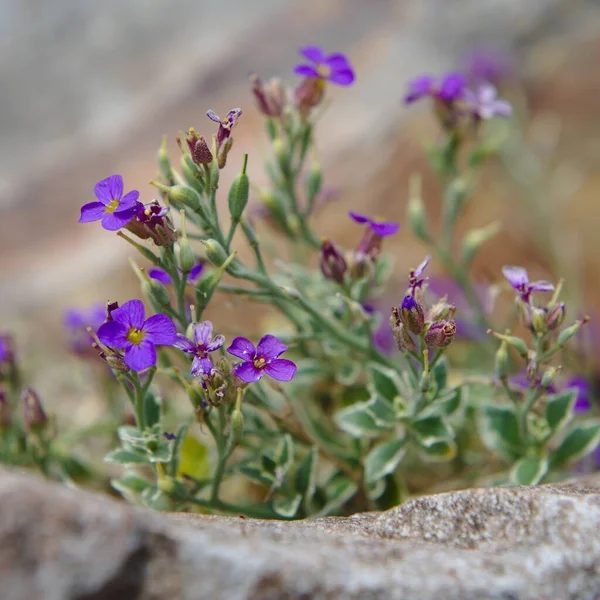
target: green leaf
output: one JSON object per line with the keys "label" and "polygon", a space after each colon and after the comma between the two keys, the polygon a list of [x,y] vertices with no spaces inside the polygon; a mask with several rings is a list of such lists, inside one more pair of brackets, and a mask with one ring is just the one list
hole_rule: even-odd
{"label": "green leaf", "polygon": [[419,450],[422,456],[429,462],[446,462],[453,459],[456,455],[457,451],[456,443],[452,440],[442,440],[434,443],[428,446],[419,445]]}
{"label": "green leaf", "polygon": [[172,448],[171,444],[165,441],[165,442],[160,443],[154,448],[148,452],[148,457],[150,462],[155,463],[166,463],[171,461],[172,457]]}
{"label": "green leaf", "polygon": [[303,495],[305,508],[308,510],[308,506],[312,499],[315,491],[316,481],[316,469],[318,453],[317,448],[312,446],[296,470],[295,481],[295,487],[297,491]]}
{"label": "green leaf", "polygon": [[577,390],[567,390],[567,391],[551,396],[547,401],[545,412],[545,418],[550,429],[553,433],[559,430],[567,424],[573,415],[573,409],[577,396]]}
{"label": "green leaf", "polygon": [[361,374],[362,366],[360,363],[346,359],[342,362],[340,367],[335,371],[335,378],[338,383],[345,386],[350,386],[356,383]]}
{"label": "green leaf", "polygon": [[368,387],[372,395],[378,395],[383,398],[392,401],[396,397],[401,395],[401,382],[396,372],[391,369],[386,368],[374,363],[368,365],[369,381]]}
{"label": "green leaf", "polygon": [[259,484],[270,486],[278,482],[274,474],[274,473],[269,472],[256,465],[242,465],[239,469],[242,474],[252,481]]}
{"label": "green leaf", "polygon": [[146,427],[151,427],[159,422],[160,418],[161,406],[160,401],[152,391],[147,391],[144,397],[144,418]]}
{"label": "green leaf", "polygon": [[134,450],[122,449],[117,449],[108,453],[104,458],[104,462],[124,465],[131,464],[139,464],[148,463],[149,459],[142,453]]}
{"label": "green leaf", "polygon": [[418,438],[420,445],[428,447],[440,441],[447,441],[452,439],[454,434],[452,430],[445,422],[442,417],[436,416],[430,416],[414,421],[411,425],[412,430]]}
{"label": "green leaf", "polygon": [[510,475],[511,482],[520,485],[535,485],[539,483],[547,473],[549,464],[546,457],[524,457],[517,462],[512,469]]}
{"label": "green leaf", "polygon": [[196,438],[189,433],[183,439],[181,445],[179,463],[177,471],[177,477],[182,477],[186,475],[198,480],[208,477],[210,473],[209,457],[207,448]]}
{"label": "green leaf", "polygon": [[369,409],[368,403],[358,403],[340,411],[335,414],[334,419],[336,423],[341,429],[355,438],[370,437],[376,437],[387,428],[378,424],[374,414]]}
{"label": "green leaf", "polygon": [[523,447],[522,441],[520,437],[519,428],[517,417],[512,407],[504,406],[490,406],[483,407],[482,413],[482,437],[484,441],[489,448],[514,461],[520,458]]}
{"label": "green leaf", "polygon": [[292,438],[290,434],[286,434],[282,439],[278,447],[275,459],[276,464],[282,474],[286,474],[293,462],[294,456],[294,446]]}
{"label": "green leaf", "polygon": [[436,415],[448,417],[454,415],[460,407],[462,402],[462,395],[463,391],[466,392],[466,389],[456,388],[449,391],[438,397],[432,404],[428,411],[428,415]]}
{"label": "green leaf", "polygon": [[302,495],[299,493],[292,496],[281,496],[279,495],[274,498],[272,504],[273,509],[279,516],[292,519],[296,514],[302,501]]}
{"label": "green leaf", "polygon": [[397,414],[393,404],[388,400],[378,395],[374,395],[366,404],[367,410],[374,418],[376,425],[384,429],[390,429],[394,427],[397,421]]}
{"label": "green leaf", "polygon": [[355,495],[358,490],[356,483],[346,476],[338,472],[326,483],[325,490],[327,501],[323,508],[314,515],[316,517],[325,516],[335,512]]}
{"label": "green leaf", "polygon": [[149,481],[144,478],[132,473],[129,473],[119,479],[111,480],[111,486],[120,493],[127,499],[133,502],[136,495],[141,493],[148,487],[152,485]]}
{"label": "green leaf", "polygon": [[448,365],[445,355],[435,364],[432,370],[433,381],[435,382],[436,388],[438,394],[446,388],[448,379]]}
{"label": "green leaf", "polygon": [[61,459],[61,465],[68,477],[76,483],[83,482],[89,479],[93,476],[93,471],[88,465],[79,459],[73,456],[66,456]]}
{"label": "green leaf", "polygon": [[406,451],[405,439],[396,439],[377,444],[370,450],[365,459],[365,480],[367,484],[371,484],[393,472],[404,456]]}
{"label": "green leaf", "polygon": [[594,449],[600,442],[600,422],[594,421],[575,426],[564,438],[555,450],[551,453],[550,462],[551,468],[558,468],[585,455]]}

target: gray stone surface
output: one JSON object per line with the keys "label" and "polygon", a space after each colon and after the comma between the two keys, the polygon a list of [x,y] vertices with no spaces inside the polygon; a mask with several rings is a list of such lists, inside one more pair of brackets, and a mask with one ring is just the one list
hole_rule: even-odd
{"label": "gray stone surface", "polygon": [[289,523],[190,515],[161,515],[148,513],[102,497],[44,482],[35,477],[0,472],[0,597],[4,600],[137,600],[342,599],[473,599],[524,600],[591,599],[600,596],[600,476],[565,485],[533,488],[476,489],[421,498],[387,512]]}

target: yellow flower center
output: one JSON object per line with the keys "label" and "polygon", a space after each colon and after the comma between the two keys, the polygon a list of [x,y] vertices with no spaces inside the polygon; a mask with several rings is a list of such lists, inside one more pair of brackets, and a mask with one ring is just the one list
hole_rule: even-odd
{"label": "yellow flower center", "polygon": [[144,211],[145,216],[151,216],[151,210],[150,208],[146,208]]}
{"label": "yellow flower center", "polygon": [[255,358],[253,361],[253,363],[254,367],[258,369],[262,369],[265,365],[266,364],[266,360],[263,358]]}
{"label": "yellow flower center", "polygon": [[331,68],[328,66],[323,64],[319,64],[316,68],[317,71],[321,76],[322,77],[326,79],[331,75]]}
{"label": "yellow flower center", "polygon": [[145,335],[144,331],[132,327],[129,330],[127,336],[128,340],[135,345],[139,345],[143,339]]}
{"label": "yellow flower center", "polygon": [[109,214],[113,214],[118,207],[119,205],[119,200],[115,199],[113,199],[105,208],[105,212]]}

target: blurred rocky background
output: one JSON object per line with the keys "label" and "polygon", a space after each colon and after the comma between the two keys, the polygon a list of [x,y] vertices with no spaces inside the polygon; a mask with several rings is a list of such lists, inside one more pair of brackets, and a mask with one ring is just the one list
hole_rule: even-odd
{"label": "blurred rocky background", "polygon": [[[404,221],[409,174],[423,172],[426,205],[435,222],[440,194],[423,157],[423,144],[436,138],[436,126],[425,105],[406,108],[401,100],[407,81],[419,73],[466,67],[473,53],[500,58],[504,93],[516,106],[515,122],[522,125],[522,137],[511,134],[504,159],[488,166],[463,227],[483,225],[498,217],[504,228],[473,265],[477,278],[496,279],[503,263],[527,264],[536,275],[568,278],[567,293],[581,310],[594,313],[600,300],[598,214],[596,207],[600,193],[600,3],[595,0],[257,0],[104,0],[0,0],[0,329],[14,331],[34,385],[50,404],[85,390],[85,377],[75,385],[64,369],[77,369],[60,334],[64,309],[109,299],[128,300],[138,288],[126,262],[131,248],[98,225],[78,225],[79,207],[92,199],[95,182],[118,171],[146,202],[155,195],[148,183],[156,173],[155,154],[163,134],[175,152],[174,135],[190,126],[210,136],[214,128],[204,113],[209,107],[222,114],[236,105],[244,109],[227,175],[233,177],[245,151],[250,154],[250,176],[256,183],[264,180],[260,164],[265,152],[261,118],[254,105],[247,79],[251,72],[290,79],[300,45],[315,44],[348,54],[358,73],[354,87],[331,91],[332,104],[320,123],[319,144],[328,186],[340,192],[336,201],[325,207],[317,222],[318,232],[350,247],[359,233],[345,216],[351,208]],[[424,253],[405,227],[391,247],[401,272],[420,261]]]}

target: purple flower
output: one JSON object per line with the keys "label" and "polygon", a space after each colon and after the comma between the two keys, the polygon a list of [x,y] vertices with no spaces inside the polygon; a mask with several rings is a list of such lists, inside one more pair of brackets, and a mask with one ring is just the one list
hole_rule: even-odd
{"label": "purple flower", "polygon": [[224,335],[218,335],[212,338],[213,328],[213,324],[209,321],[193,324],[193,328],[194,342],[183,335],[177,335],[177,339],[173,345],[186,353],[194,355],[190,373],[193,375],[205,374],[209,376],[213,368],[213,364],[208,354],[217,350],[222,346],[225,340]]}
{"label": "purple flower", "polygon": [[351,85],[355,79],[355,75],[347,57],[340,53],[332,54],[327,56],[323,53],[322,49],[316,46],[307,46],[300,49],[299,53],[312,64],[300,64],[295,67],[294,72],[299,75],[310,78],[315,78],[329,81],[338,85],[345,86]]}
{"label": "purple flower", "polygon": [[512,106],[507,102],[498,98],[496,88],[492,85],[488,83],[483,83],[477,87],[474,91],[469,89],[465,90],[464,98],[468,105],[471,112],[476,119],[481,120],[486,120],[496,116],[507,117],[512,114]]}
{"label": "purple flower", "polygon": [[80,223],[84,223],[101,220],[103,228],[110,231],[115,231],[125,226],[133,218],[139,195],[138,190],[132,190],[123,197],[123,180],[121,175],[113,175],[95,184],[94,192],[99,202],[86,203],[81,209]]}
{"label": "purple flower", "polygon": [[71,349],[78,354],[83,354],[87,352],[91,349],[93,340],[92,336],[88,333],[87,328],[89,327],[94,330],[98,329],[104,322],[107,314],[106,307],[103,303],[97,303],[88,308],[81,309],[77,308],[70,308],[65,312],[63,322],[64,326],[68,333]]}
{"label": "purple flower", "polygon": [[5,336],[0,336],[0,364],[1,364],[7,360],[9,353],[7,341],[6,342]]}
{"label": "purple flower", "polygon": [[[148,271],[148,276],[160,282],[165,285],[172,285],[172,280],[170,276],[167,272],[162,269],[158,268],[153,268]],[[199,277],[204,269],[204,263],[197,263],[189,272],[187,278],[187,283],[194,283]]]}
{"label": "purple flower", "polygon": [[232,129],[237,125],[239,118],[242,114],[242,108],[234,108],[227,113],[225,119],[221,119],[214,111],[208,110],[206,114],[213,121],[219,124],[219,129],[217,135],[217,145],[219,149],[223,141],[230,137]]}
{"label": "purple flower", "polygon": [[427,278],[421,278],[422,274],[428,265],[431,259],[432,258],[428,255],[416,269],[410,269],[409,274],[409,289],[413,297],[417,288],[421,288],[423,284]]}
{"label": "purple flower", "polygon": [[459,72],[450,72],[441,77],[438,82],[432,75],[423,75],[409,82],[407,94],[404,99],[405,103],[409,104],[426,97],[431,97],[447,103],[451,103],[462,98],[467,84],[466,76]]}
{"label": "purple flower", "polygon": [[146,204],[137,201],[134,211],[134,218],[126,225],[126,229],[142,239],[152,239],[157,246],[168,246],[177,240],[177,233],[170,218],[168,217],[169,207],[162,206],[155,200],[150,203]]}
{"label": "purple flower", "polygon": [[516,266],[504,266],[502,269],[503,274],[513,288],[518,292],[520,297],[525,303],[529,304],[532,291],[543,291],[548,292],[554,290],[554,285],[547,281],[542,280],[530,283],[527,272],[524,268]]}
{"label": "purple flower", "polygon": [[176,327],[170,318],[162,314],[157,314],[145,319],[145,311],[143,303],[139,300],[135,299],[127,302],[111,312],[112,321],[106,322],[98,329],[97,334],[100,341],[108,347],[123,350],[125,364],[134,371],[141,371],[156,364],[156,352],[155,345],[172,345],[177,341]]}
{"label": "purple flower", "polygon": [[399,223],[390,221],[376,220],[362,214],[350,211],[349,216],[356,222],[360,224],[367,224],[374,234],[382,238],[391,236],[398,232],[400,227]]}
{"label": "purple flower", "polygon": [[4,363],[14,363],[15,359],[15,354],[14,341],[11,335],[7,334],[0,334],[0,366]]}
{"label": "purple flower", "polygon": [[296,371],[296,366],[291,360],[277,358],[289,348],[273,335],[264,335],[256,348],[249,340],[243,337],[236,337],[228,349],[228,353],[244,360],[234,367],[234,374],[247,384],[258,381],[265,373],[279,381],[291,381]]}
{"label": "purple flower", "polygon": [[565,389],[573,389],[577,391],[577,395],[574,407],[574,413],[584,413],[590,410],[592,406],[591,396],[592,394],[592,387],[586,379],[580,376],[572,376],[565,384]]}

